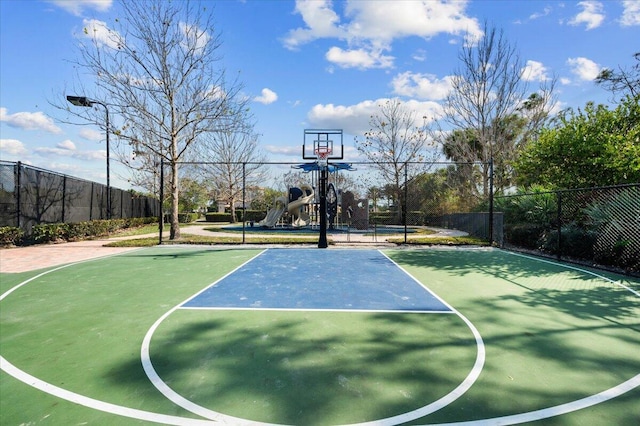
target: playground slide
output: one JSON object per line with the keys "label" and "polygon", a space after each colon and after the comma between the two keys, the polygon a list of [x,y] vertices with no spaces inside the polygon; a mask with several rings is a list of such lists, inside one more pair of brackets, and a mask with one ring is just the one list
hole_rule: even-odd
{"label": "playground slide", "polygon": [[288,211],[293,217],[293,227],[300,227],[307,226],[310,222],[310,215],[303,211],[303,207],[308,204],[312,202],[314,197],[314,193],[313,188],[309,185],[301,185],[300,188],[303,192],[303,195],[296,200],[289,203],[287,207]]}
{"label": "playground slide", "polygon": [[284,212],[285,208],[285,205],[287,205],[287,197],[279,197],[276,198],[274,207],[269,210],[266,216],[262,221],[258,222],[258,226],[269,227],[269,228],[274,227]]}

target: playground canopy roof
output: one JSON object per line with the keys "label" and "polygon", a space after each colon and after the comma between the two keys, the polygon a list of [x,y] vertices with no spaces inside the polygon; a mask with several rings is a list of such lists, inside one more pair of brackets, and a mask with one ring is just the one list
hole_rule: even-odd
{"label": "playground canopy roof", "polygon": [[[327,167],[329,172],[335,172],[341,170],[353,171],[355,170],[350,163],[329,163]],[[293,165],[292,168],[301,169],[307,172],[313,171],[317,171],[321,169],[317,162],[312,163],[306,163],[297,165]]]}

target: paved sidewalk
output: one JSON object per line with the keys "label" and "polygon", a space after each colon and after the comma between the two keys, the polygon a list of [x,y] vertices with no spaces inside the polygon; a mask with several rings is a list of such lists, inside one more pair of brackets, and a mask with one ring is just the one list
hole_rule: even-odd
{"label": "paved sidewalk", "polygon": [[106,256],[121,253],[133,250],[137,248],[126,248],[104,247],[108,240],[87,240],[85,241],[67,243],[38,245],[25,247],[7,248],[0,249],[0,273],[14,273],[23,272],[56,266],[64,264]]}
{"label": "paved sidewalk", "polygon": [[[107,247],[103,245],[118,239],[153,237],[159,234],[153,234],[105,239],[89,240],[67,243],[37,245],[25,247],[7,248],[0,248],[0,273],[16,273],[52,267],[69,263],[122,253],[138,249],[134,247],[130,248]],[[390,235],[380,235],[374,236],[369,234],[355,233],[335,233],[327,236],[337,245],[332,247],[343,248],[352,244],[357,247],[387,247],[396,245],[385,242]],[[239,233],[226,233],[218,232],[214,233],[204,230],[207,225],[186,227],[181,230],[182,234],[189,234],[213,236],[233,236],[238,237]],[[457,230],[438,230],[437,236],[443,236],[466,235]],[[251,242],[251,235],[247,232],[246,244],[237,247],[248,247]],[[168,242],[168,232],[166,232],[165,242]],[[282,237],[289,237],[285,233]]]}

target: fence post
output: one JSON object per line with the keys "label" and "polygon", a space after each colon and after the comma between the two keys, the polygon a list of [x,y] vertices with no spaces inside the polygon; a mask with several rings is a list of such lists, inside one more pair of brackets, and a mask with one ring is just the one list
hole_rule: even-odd
{"label": "fence post", "polygon": [[162,243],[163,223],[164,218],[163,211],[163,203],[164,193],[163,189],[164,185],[164,172],[163,159],[161,159],[160,164],[160,184],[159,193],[160,201],[159,199],[160,204],[159,221],[159,245],[163,244]]}
{"label": "fence post", "polygon": [[66,201],[65,203],[66,197],[67,176],[65,174],[63,177],[62,203],[61,216],[61,222],[65,224],[65,209]]}
{"label": "fence post", "polygon": [[494,218],[494,174],[493,157],[491,156],[489,164],[489,225],[488,223],[489,229],[488,228],[489,238],[489,245],[493,247],[493,230],[494,226],[493,222]]}
{"label": "fence post", "polygon": [[14,176],[15,182],[15,186],[16,212],[16,227],[22,229],[21,226],[21,187],[22,189],[21,180],[21,174],[22,164],[19,160],[16,164],[15,177]]}
{"label": "fence post", "polygon": [[562,253],[562,231],[561,233],[562,225],[562,192],[558,191],[557,194],[557,218],[556,216],[557,224],[557,233],[558,231],[557,240],[557,259],[561,261]]}
{"label": "fence post", "polygon": [[245,243],[246,234],[245,236],[246,217],[246,164],[244,161],[242,164],[242,202],[243,208],[242,213],[242,244],[246,244]]}
{"label": "fence post", "polygon": [[408,233],[407,227],[408,205],[408,164],[409,163],[405,162],[404,167],[404,200],[402,208],[403,210],[403,214],[404,236],[404,244],[407,244],[407,231]]}
{"label": "fence post", "polygon": [[93,207],[94,189],[94,184],[95,183],[91,182],[90,202],[89,221],[93,220]]}

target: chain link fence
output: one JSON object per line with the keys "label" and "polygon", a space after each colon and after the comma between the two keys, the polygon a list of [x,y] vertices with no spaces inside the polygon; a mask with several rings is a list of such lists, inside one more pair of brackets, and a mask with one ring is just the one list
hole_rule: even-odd
{"label": "chain link fence", "polygon": [[[327,205],[329,221],[328,229],[334,232],[350,232],[400,234],[408,235],[429,230],[419,228],[447,228],[487,240],[501,242],[502,230],[501,215],[493,215],[494,219],[491,224],[489,179],[482,179],[481,170],[490,170],[482,163],[443,163],[421,162],[385,163],[359,162],[329,162]],[[242,163],[235,164],[182,162],[178,164],[182,185],[187,181],[198,182],[199,186],[211,188],[210,198],[216,202],[209,209],[220,214],[229,213],[234,220],[274,228],[299,228],[301,224],[312,230],[319,225],[320,173],[313,163],[288,162]],[[163,172],[165,188],[170,177],[169,168],[165,163]],[[307,200],[303,206],[295,203],[301,196]],[[286,200],[286,207],[278,206],[282,197]]]}
{"label": "chain link fence", "polygon": [[[28,234],[34,225],[49,223],[74,223],[109,218],[105,185],[80,179],[22,164],[2,161],[0,165],[0,226],[18,227]],[[114,188],[110,188],[111,198],[110,215],[112,219],[142,217],[157,217],[160,213],[160,202],[155,198],[137,195],[132,192]]]}
{"label": "chain link fence", "polygon": [[616,268],[635,274],[640,273],[640,184],[632,184],[618,186],[520,194],[501,197],[495,197],[496,210],[504,212],[504,247],[519,250],[526,250],[560,259]]}
{"label": "chain link fence", "polygon": [[[490,169],[483,163],[388,163],[353,162],[334,164],[329,173],[327,201],[330,231],[405,233],[405,237],[424,228],[442,228],[472,235],[508,249],[523,250],[564,260],[612,267],[636,274],[640,273],[640,184],[595,188],[518,194],[492,197]],[[312,229],[319,223],[319,172],[298,162],[280,163],[241,163],[233,165],[210,163],[179,163],[181,178],[197,182],[208,189],[208,198],[214,201],[209,207],[209,211],[233,213],[234,220],[262,224],[282,196],[289,203],[304,195],[307,201],[294,209],[284,208],[280,215],[271,215],[271,227],[290,228],[301,224]],[[33,225],[45,223],[69,223],[108,218],[106,186],[14,162],[0,162],[0,226],[16,226],[28,233]],[[160,217],[160,202],[154,198],[135,195],[131,192],[111,188],[111,218]],[[222,173],[228,176],[226,181],[219,178]],[[170,173],[165,164],[165,177]]]}

